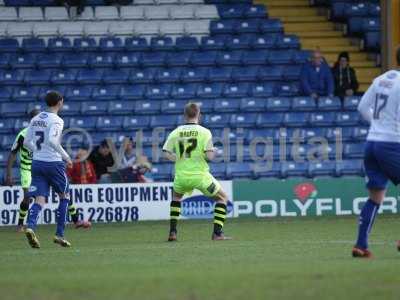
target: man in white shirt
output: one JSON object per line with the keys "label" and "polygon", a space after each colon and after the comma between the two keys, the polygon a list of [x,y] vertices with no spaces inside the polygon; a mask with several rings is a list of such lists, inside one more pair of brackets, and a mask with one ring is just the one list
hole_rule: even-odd
{"label": "man in white shirt", "polygon": [[[391,70],[376,78],[373,82],[360,101],[358,108],[364,119],[371,123],[365,149],[364,162],[367,179],[367,184],[366,186],[369,191],[369,198],[363,207],[360,214],[358,238],[352,252],[353,257],[369,258],[373,256],[368,249],[368,237],[381,203],[384,199],[387,186],[389,180],[396,185],[400,183],[400,70]],[[400,47],[397,52],[397,62],[400,66]],[[400,243],[397,248],[400,250]]]}
{"label": "man in white shirt", "polygon": [[40,248],[40,243],[34,231],[36,226],[39,214],[49,194],[49,190],[51,186],[58,194],[60,199],[57,216],[57,228],[54,242],[64,247],[70,247],[71,245],[64,237],[64,233],[67,210],[69,199],[69,185],[66,173],[66,165],[71,166],[72,162],[70,157],[60,144],[64,123],[62,119],[58,116],[58,112],[62,109],[64,99],[61,94],[55,91],[51,91],[46,94],[45,99],[47,106],[47,112],[42,112],[31,120],[24,142],[24,146],[28,148],[33,152],[32,169],[32,182],[29,191],[30,196],[35,197],[35,202],[30,209],[27,223],[26,236],[32,248]]}

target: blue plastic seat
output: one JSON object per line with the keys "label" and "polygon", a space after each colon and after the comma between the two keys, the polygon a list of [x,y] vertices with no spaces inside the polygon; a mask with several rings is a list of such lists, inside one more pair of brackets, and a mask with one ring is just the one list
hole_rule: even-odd
{"label": "blue plastic seat", "polygon": [[301,66],[297,65],[288,65],[290,66],[285,66],[283,70],[283,78],[286,80],[299,80],[300,78],[301,70]]}
{"label": "blue plastic seat", "polygon": [[149,50],[150,47],[148,43],[147,42],[146,38],[142,37],[130,37],[125,39],[125,47],[127,51],[145,51]]}
{"label": "blue plastic seat", "polygon": [[227,98],[240,98],[244,97],[249,96],[249,84],[247,83],[227,83],[229,84],[225,84],[222,95]]}
{"label": "blue plastic seat", "polygon": [[48,41],[48,49],[52,52],[68,52],[73,50],[74,49],[70,39],[62,37],[58,37],[54,38],[50,38]]}
{"label": "blue plastic seat", "polygon": [[125,85],[127,86],[122,86],[120,93],[120,95],[121,99],[126,100],[133,100],[142,99],[146,91],[146,85]]}
{"label": "blue plastic seat", "polygon": [[190,59],[190,63],[195,66],[212,66],[216,64],[217,52],[215,51],[204,51],[200,52],[194,52],[192,55]]}
{"label": "blue plastic seat", "polygon": [[224,163],[210,163],[210,169],[213,176],[219,179],[224,179],[226,175],[226,164]]}
{"label": "blue plastic seat", "polygon": [[367,4],[362,2],[361,3],[355,4],[348,3],[345,7],[344,11],[344,15],[345,17],[366,16],[368,15],[368,12],[369,8]]}
{"label": "blue plastic seat", "polygon": [[202,82],[206,80],[208,73],[208,68],[206,67],[204,68],[186,68],[182,69],[181,76],[181,80],[184,84],[185,83]]}
{"label": "blue plastic seat", "polygon": [[1,115],[5,117],[16,117],[20,116],[25,117],[27,111],[27,107],[26,103],[18,103],[9,102],[5,103],[2,103],[0,107]]}
{"label": "blue plastic seat", "polygon": [[181,76],[180,71],[181,73],[181,69],[179,68],[170,68],[168,69],[158,69],[155,74],[155,79],[157,82],[164,83],[170,83],[179,82]]}
{"label": "blue plastic seat", "polygon": [[309,60],[311,56],[311,51],[309,50],[298,50],[300,51],[295,51],[293,52],[293,56],[292,58],[294,63],[297,64],[302,64]]}
{"label": "blue plastic seat", "polygon": [[86,101],[91,98],[92,92],[92,87],[90,86],[71,86],[73,87],[68,87],[65,93],[65,98],[69,100],[67,101]]}
{"label": "blue plastic seat", "polygon": [[291,50],[272,50],[268,52],[268,60],[270,64],[274,64],[281,65],[285,64],[285,65],[289,64],[293,62],[293,58],[294,54]]}
{"label": "blue plastic seat", "polygon": [[336,115],[336,124],[340,126],[353,125],[358,125],[360,122],[360,114],[357,112],[338,112]]}
{"label": "blue plastic seat", "polygon": [[281,175],[281,164],[282,163],[270,160],[262,163],[256,164],[255,163],[254,170],[255,174],[257,177],[268,178],[279,178]]}
{"label": "blue plastic seat", "polygon": [[152,176],[153,179],[157,181],[170,181],[173,175],[173,169],[171,164],[167,164],[165,163],[163,164],[153,164],[151,172]]}
{"label": "blue plastic seat", "polygon": [[226,51],[222,52],[222,51],[217,54],[216,61],[217,65],[226,66],[236,66],[241,64],[242,58],[242,51]]}
{"label": "blue plastic seat", "polygon": [[214,103],[214,111],[219,113],[230,112],[238,112],[240,107],[240,100],[238,99],[233,99],[227,98],[229,99],[216,99]]}
{"label": "blue plastic seat", "polygon": [[242,18],[244,13],[245,8],[244,6],[239,4],[237,5],[232,5],[226,4],[228,5],[222,5],[218,6],[218,12],[221,18],[224,19],[233,19]]}
{"label": "blue plastic seat", "polygon": [[166,54],[163,52],[144,52],[142,56],[142,65],[145,67],[161,67],[165,65],[166,59]]}
{"label": "blue plastic seat", "polygon": [[247,18],[265,18],[267,15],[267,10],[265,5],[260,4],[254,5],[254,4],[250,6],[247,6],[243,13],[244,17]]}
{"label": "blue plastic seat", "polygon": [[261,23],[260,21],[259,27],[259,31],[263,33],[279,33],[283,31],[283,27],[282,22],[278,19],[263,19]]}
{"label": "blue plastic seat", "polygon": [[172,89],[171,93],[171,97],[175,99],[188,99],[192,98],[196,96],[196,91],[197,85],[195,84],[175,84]]}
{"label": "blue plastic seat", "polygon": [[167,66],[172,67],[186,67],[190,65],[192,54],[194,52],[188,51],[183,51],[181,52],[171,52],[167,53],[165,62]]}
{"label": "blue plastic seat", "polygon": [[331,161],[323,161],[319,162],[310,162],[308,172],[310,177],[325,176],[335,176],[336,174],[335,169],[336,171],[336,166],[335,162]]}
{"label": "blue plastic seat", "polygon": [[147,87],[146,94],[145,94],[147,98],[152,99],[167,99],[169,96],[171,92],[171,86],[166,84],[160,84],[156,85],[151,85]]}
{"label": "blue plastic seat", "polygon": [[74,69],[69,69],[67,70],[55,70],[52,72],[50,80],[52,84],[56,85],[59,84],[74,84],[76,80],[78,71]]}
{"label": "blue plastic seat", "polygon": [[2,118],[1,120],[0,118],[0,132],[3,133],[9,133],[13,131],[14,127],[14,119],[6,119]]}
{"label": "blue plastic seat", "polygon": [[45,40],[40,38],[33,37],[31,38],[24,38],[22,41],[21,47],[23,51],[23,52],[27,53],[40,52],[46,52],[47,50],[45,42]]}
{"label": "blue plastic seat", "polygon": [[208,114],[204,116],[204,124],[206,124],[211,128],[221,128],[228,127],[229,125],[230,119],[230,115],[226,114]]}
{"label": "blue plastic seat", "polygon": [[249,163],[236,162],[232,162],[227,165],[227,169],[226,171],[228,178],[250,178],[254,177],[254,173],[252,167]]}
{"label": "blue plastic seat", "polygon": [[177,114],[182,113],[187,102],[186,100],[163,100],[161,104],[161,109],[162,113]]}
{"label": "blue plastic seat", "polygon": [[233,81],[238,82],[242,82],[256,81],[259,77],[259,68],[255,66],[247,66],[245,67],[234,67],[232,70],[231,76]]}
{"label": "blue plastic seat", "polygon": [[[13,89],[4,87],[0,89],[0,102],[4,102],[11,101],[12,96],[15,91],[13,93]],[[19,88],[14,89],[18,92]],[[30,99],[29,101],[31,101]]]}
{"label": "blue plastic seat", "polygon": [[259,21],[261,20],[255,19],[242,19],[244,20],[239,20],[235,25],[235,31],[239,34],[258,33],[260,30],[260,23],[263,23]]}
{"label": "blue plastic seat", "polygon": [[334,2],[333,4],[332,2],[331,13],[331,18],[334,20],[343,20],[345,16],[346,2]]}
{"label": "blue plastic seat", "polygon": [[339,140],[346,141],[348,141],[352,139],[352,127],[336,127],[332,128],[328,128],[326,131],[326,139],[327,137],[329,141],[335,142]]}
{"label": "blue plastic seat", "polygon": [[223,36],[206,36],[201,38],[201,49],[205,51],[210,50],[224,50],[225,46],[225,37]]}
{"label": "blue plastic seat", "polygon": [[329,112],[324,112],[318,113],[320,112],[314,112],[316,113],[311,113],[310,118],[310,125],[313,126],[333,126],[334,124],[335,116],[333,113]]}
{"label": "blue plastic seat", "polygon": [[253,113],[236,113],[238,114],[233,114],[230,119],[230,126],[233,127],[254,127],[256,123],[258,115],[259,114]]}
{"label": "blue plastic seat", "polygon": [[261,113],[259,115],[256,123],[257,127],[278,127],[282,124],[284,115],[283,113]]}
{"label": "blue plastic seat", "polygon": [[348,159],[357,158],[362,158],[364,154],[364,144],[362,143],[349,143],[344,145],[344,152],[345,158],[350,158]]}
{"label": "blue plastic seat", "polygon": [[155,51],[171,51],[175,50],[175,46],[173,41],[171,37],[163,37],[160,36],[156,37],[152,37],[150,41],[150,45],[152,50]]}
{"label": "blue plastic seat", "polygon": [[93,115],[101,115],[106,113],[108,109],[108,103],[104,102],[96,101],[84,101],[81,106],[81,110],[82,114]]}
{"label": "blue plastic seat", "polygon": [[85,51],[96,51],[98,47],[95,39],[91,37],[86,37],[84,38],[75,38],[73,42],[73,46],[75,50],[80,52]]}
{"label": "blue plastic seat", "polygon": [[196,101],[195,101],[200,107],[202,112],[204,113],[208,113],[213,111],[214,104],[214,100],[212,99],[196,99]]}
{"label": "blue plastic seat", "polygon": [[206,84],[201,84],[199,85],[196,93],[198,97],[203,98],[218,98],[222,96],[222,93],[223,85],[219,83],[213,83],[209,84],[205,83]]}
{"label": "blue plastic seat", "polygon": [[242,59],[242,63],[245,65],[255,65],[260,66],[258,65],[263,65],[267,64],[268,54],[266,51],[260,50],[257,50],[253,51],[244,51],[243,54]]}
{"label": "blue plastic seat", "polygon": [[155,116],[151,117],[150,124],[151,128],[161,127],[166,128],[172,128],[176,127],[178,119],[176,115],[161,115],[159,116]]}
{"label": "blue plastic seat", "polygon": [[26,71],[24,77],[24,81],[26,84],[39,85],[49,85],[50,81],[51,74],[51,70],[47,69],[43,70],[32,70]]}
{"label": "blue plastic seat", "polygon": [[36,62],[37,56],[33,54],[14,54],[16,55],[11,55],[7,58],[9,58],[9,62],[8,63],[10,64],[12,69],[29,68],[35,68],[36,66]]}
{"label": "blue plastic seat", "polygon": [[330,111],[336,111],[341,109],[341,102],[340,98],[336,97],[320,97],[318,100],[318,108],[319,110]]}
{"label": "blue plastic seat", "polygon": [[[302,131],[300,136],[305,138],[307,140],[318,137],[322,137],[325,138],[326,134],[326,130],[325,128],[321,128],[316,127],[312,128],[303,128],[301,129]],[[299,130],[297,127],[295,130]]]}
{"label": "blue plastic seat", "polygon": [[82,69],[78,72],[77,77],[77,81],[81,83],[82,84],[100,84],[102,80],[103,72],[102,70],[96,69]]}
{"label": "blue plastic seat", "polygon": [[265,104],[266,110],[269,111],[289,111],[291,106],[291,100],[290,98],[280,97],[271,97],[273,98],[268,98]]}
{"label": "blue plastic seat", "polygon": [[1,148],[8,151],[10,150],[13,144],[15,139],[15,135],[13,134],[3,134],[0,138],[1,144]]}
{"label": "blue plastic seat", "polygon": [[225,41],[225,47],[230,50],[245,50],[250,49],[252,40],[252,35],[248,34],[244,35],[221,35],[221,36]]}
{"label": "blue plastic seat", "polygon": [[120,53],[116,54],[115,59],[115,65],[119,68],[135,68],[141,66],[141,59],[142,57],[140,52],[128,52],[126,53]]}
{"label": "blue plastic seat", "polygon": [[252,48],[257,49],[261,49],[266,50],[273,49],[277,44],[277,35],[275,34],[265,34],[261,35],[256,35],[252,36],[250,44]]}
{"label": "blue plastic seat", "polygon": [[276,42],[276,47],[282,49],[299,49],[300,47],[300,41],[297,35],[285,35],[283,36],[279,36]]}
{"label": "blue plastic seat", "polygon": [[24,77],[24,73],[20,70],[9,71],[7,70],[0,70],[0,85],[7,85],[5,86],[12,85],[18,85],[22,84]]}
{"label": "blue plastic seat", "polygon": [[254,83],[251,88],[251,95],[254,97],[260,97],[265,98],[270,97],[274,95],[274,84],[272,83]]}
{"label": "blue plastic seat", "polygon": [[293,176],[308,177],[308,163],[304,162],[282,162],[281,165],[281,176],[285,178],[288,177]]}
{"label": "blue plastic seat", "polygon": [[103,51],[121,51],[124,49],[124,45],[121,39],[122,38],[114,37],[101,37],[99,41],[99,48]]}
{"label": "blue plastic seat", "polygon": [[134,101],[128,101],[116,100],[114,101],[110,101],[108,104],[108,110],[107,110],[109,114],[114,115],[125,114],[130,113],[134,111],[135,103]]}
{"label": "blue plastic seat", "polygon": [[9,52],[12,53],[16,53],[19,49],[19,43],[17,39],[15,38],[3,38],[1,39],[0,40],[0,53],[5,53]]}
{"label": "blue plastic seat", "polygon": [[176,40],[175,45],[177,49],[178,50],[182,51],[187,50],[195,50],[199,49],[199,43],[196,37],[187,36],[183,36],[181,37],[177,37]]}
{"label": "blue plastic seat", "polygon": [[363,20],[362,29],[365,32],[375,31],[380,31],[381,25],[380,19],[378,18],[367,18]]}
{"label": "blue plastic seat", "polygon": [[361,141],[365,141],[369,131],[367,127],[354,127],[356,128],[352,128],[352,137],[354,140]]}
{"label": "blue plastic seat", "polygon": [[294,97],[292,101],[292,106],[293,110],[298,111],[311,111],[316,109],[316,102],[313,98],[309,97]]}
{"label": "blue plastic seat", "polygon": [[119,85],[106,85],[104,86],[97,86],[93,88],[92,97],[93,99],[102,101],[103,100],[108,101],[117,99],[121,89]]}
{"label": "blue plastic seat", "polygon": [[236,22],[233,20],[214,20],[210,22],[210,31],[212,35],[219,34],[232,34],[235,32],[236,26]]}
{"label": "blue plastic seat", "polygon": [[117,130],[121,129],[123,121],[123,117],[115,116],[104,116],[102,117],[98,117],[96,124],[96,129],[101,130],[105,130],[103,131],[110,130]]}
{"label": "blue plastic seat", "polygon": [[88,62],[88,55],[85,53],[66,53],[63,55],[62,66],[65,68],[83,68],[87,66]]}
{"label": "blue plastic seat", "polygon": [[232,67],[214,67],[213,68],[209,68],[207,79],[207,81],[212,82],[226,82],[231,80]]}
{"label": "blue plastic seat", "polygon": [[43,54],[38,56],[37,59],[36,63],[38,67],[38,68],[42,69],[49,68],[57,68],[61,67],[62,60],[63,58],[62,54],[56,53],[52,53],[50,54]]}
{"label": "blue plastic seat", "polygon": [[161,108],[161,104],[159,101],[149,100],[140,100],[142,101],[137,101],[135,105],[135,113],[140,114],[157,114],[159,113]]}
{"label": "blue plastic seat", "polygon": [[154,78],[154,69],[146,68],[144,69],[132,69],[129,76],[129,81],[135,84],[148,83],[152,83]]}
{"label": "blue plastic seat", "polygon": [[139,129],[143,128],[147,128],[150,124],[150,117],[148,116],[128,116],[124,118],[123,123],[123,128],[126,130]]}
{"label": "blue plastic seat", "polygon": [[123,84],[128,82],[129,76],[129,71],[121,69],[115,69],[104,72],[102,79],[105,85],[112,84]]}
{"label": "blue plastic seat", "polygon": [[336,164],[336,175],[339,176],[352,175],[359,176],[363,176],[364,174],[363,161],[361,160],[351,159],[353,160],[348,160],[338,161]]}
{"label": "blue plastic seat", "polygon": [[286,113],[284,119],[284,123],[286,126],[295,127],[302,127],[307,126],[309,118],[309,117],[308,113],[302,112],[288,112],[290,113]]}
{"label": "blue plastic seat", "polygon": [[10,67],[10,63],[12,62],[11,57],[12,57],[11,55],[2,53],[0,56],[0,69],[6,69]]}
{"label": "blue plastic seat", "polygon": [[88,130],[94,130],[96,125],[97,117],[93,116],[86,117],[82,116],[83,117],[73,117],[69,119],[69,127],[74,128],[80,128]]}
{"label": "blue plastic seat", "polygon": [[274,81],[274,80],[278,81],[283,79],[283,68],[280,66],[268,66],[264,67],[261,67],[259,68],[258,77],[260,80],[270,81]]}
{"label": "blue plastic seat", "polygon": [[374,32],[366,32],[364,36],[364,49],[366,49],[368,51],[373,51],[378,52],[380,51],[381,43],[381,36],[380,32],[372,31]]}
{"label": "blue plastic seat", "polygon": [[94,54],[90,54],[88,58],[88,63],[90,67],[95,68],[110,68],[114,66],[114,54],[112,53],[92,53]]}

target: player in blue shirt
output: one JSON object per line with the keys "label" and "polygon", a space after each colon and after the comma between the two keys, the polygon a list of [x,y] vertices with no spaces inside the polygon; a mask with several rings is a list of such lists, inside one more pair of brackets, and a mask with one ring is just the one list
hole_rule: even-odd
{"label": "player in blue shirt", "polygon": [[57,214],[57,228],[54,242],[64,247],[70,247],[71,245],[64,237],[64,233],[68,203],[69,203],[69,182],[65,171],[66,165],[71,166],[72,162],[70,157],[62,147],[60,141],[64,125],[64,121],[58,116],[58,112],[62,109],[64,99],[61,94],[52,90],[46,94],[45,99],[47,106],[47,111],[39,114],[32,119],[28,128],[24,142],[24,146],[28,148],[33,152],[32,169],[32,182],[29,191],[30,196],[35,197],[35,203],[30,207],[27,223],[27,228],[25,233],[29,243],[32,248],[40,248],[40,243],[34,231],[36,226],[39,214],[49,194],[49,188],[51,187],[58,193],[60,201]]}
{"label": "player in blue shirt", "polygon": [[[352,252],[353,257],[369,258],[373,256],[368,249],[368,237],[371,230],[377,213],[381,204],[384,199],[387,186],[389,180],[396,185],[400,183],[400,70],[391,70],[376,78],[363,96],[359,104],[358,109],[364,119],[370,123],[370,127],[365,148],[364,162],[367,179],[367,188],[369,191],[369,198],[363,207],[360,213],[358,238]],[[397,52],[397,62],[400,66],[400,47]]]}

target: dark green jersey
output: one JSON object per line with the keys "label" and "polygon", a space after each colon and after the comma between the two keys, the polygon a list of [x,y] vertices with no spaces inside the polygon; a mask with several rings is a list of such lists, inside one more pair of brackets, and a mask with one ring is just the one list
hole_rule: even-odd
{"label": "dark green jersey", "polygon": [[20,166],[21,170],[30,171],[31,171],[32,157],[32,153],[22,144],[24,144],[24,140],[27,130],[27,128],[23,128],[17,135],[12,147],[11,152],[15,153],[19,152],[20,158]]}

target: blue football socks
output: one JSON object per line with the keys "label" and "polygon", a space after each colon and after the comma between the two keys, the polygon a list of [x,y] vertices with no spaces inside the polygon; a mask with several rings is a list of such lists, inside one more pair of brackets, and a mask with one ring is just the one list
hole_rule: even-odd
{"label": "blue football socks", "polygon": [[380,205],[377,204],[370,199],[368,199],[368,200],[363,207],[359,218],[359,227],[358,238],[356,244],[356,246],[362,249],[368,249],[368,240],[369,234],[373,225],[374,221]]}
{"label": "blue football socks", "polygon": [[56,236],[61,237],[65,236],[64,235],[64,232],[66,219],[67,211],[69,200],[67,199],[60,199],[60,201],[57,213],[57,223]]}
{"label": "blue football socks", "polygon": [[27,227],[30,229],[35,230],[37,223],[39,215],[42,209],[42,207],[40,204],[36,203],[34,203],[29,210],[29,212],[27,222]]}

